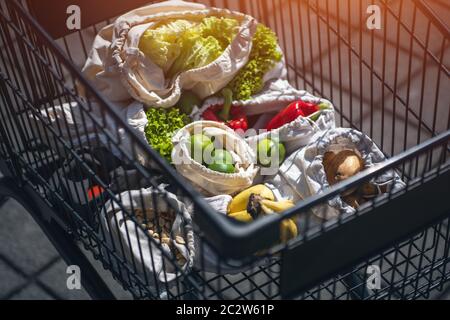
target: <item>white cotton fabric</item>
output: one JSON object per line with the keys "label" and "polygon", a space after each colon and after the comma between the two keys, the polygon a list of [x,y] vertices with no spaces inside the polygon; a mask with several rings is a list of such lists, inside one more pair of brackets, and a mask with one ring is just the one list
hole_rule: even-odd
{"label": "white cotton fabric", "polygon": [[[324,154],[328,151],[354,150],[360,153],[365,165],[365,169],[372,167],[386,160],[385,156],[370,138],[357,130],[345,128],[335,128],[327,131],[321,135],[316,137],[314,141],[307,146],[295,152],[289,157],[285,161],[281,166],[277,175],[269,178],[265,181],[267,186],[273,190],[277,198],[290,199],[296,203],[308,197],[324,191],[329,186],[324,168],[322,163]],[[339,197],[335,197],[327,202],[314,207],[312,211],[317,217],[327,220],[336,217],[340,214],[345,213],[354,213],[355,209],[348,205]],[[390,184],[392,192],[397,191],[405,186],[396,172],[391,169],[372,181],[373,184],[378,185]]]}
{"label": "white cotton fabric", "polygon": [[[257,143],[270,135],[273,137],[278,137],[285,147],[287,155],[310,143],[312,138],[320,132],[335,128],[335,116],[333,104],[327,100],[316,97],[306,91],[293,88],[286,80],[276,80],[267,84],[266,90],[254,96],[251,100],[245,101],[234,101],[233,106],[242,106],[245,113],[250,116],[255,115],[261,115],[260,119],[254,128],[257,130],[253,135],[247,137],[246,140],[251,147],[257,152]],[[329,107],[329,109],[321,111],[319,119],[315,122],[306,117],[300,117],[293,121],[269,132],[265,131],[258,131],[275,115],[272,113],[280,111],[286,107],[291,103],[300,99],[317,104],[326,103]],[[223,98],[213,97],[206,100],[202,108],[194,113],[194,119],[201,119],[201,115],[210,107],[214,105],[222,105],[224,102]],[[262,127],[257,124],[263,123]]]}
{"label": "white cotton fabric", "polygon": [[[224,124],[218,122],[208,121],[196,121],[186,126],[177,132],[172,139],[174,147],[172,153],[172,160],[178,172],[191,182],[204,196],[231,195],[243,190],[251,186],[259,168],[256,164],[256,160],[255,153],[245,141],[245,140]],[[236,172],[231,174],[227,174],[211,170],[191,158],[191,144],[190,139],[192,134],[198,134],[198,132],[210,137],[215,137],[215,143],[223,141],[232,149],[227,149],[234,157]]]}
{"label": "white cotton fabric", "polygon": [[[150,285],[156,285],[154,278],[161,283],[169,283],[181,276],[170,261],[175,259],[168,245],[151,241],[148,237],[124,211],[131,213],[133,208],[153,208],[153,200],[157,201],[155,208],[161,213],[171,209],[175,211],[176,217],[171,230],[171,244],[176,247],[182,256],[186,259],[186,263],[181,267],[182,272],[186,272],[194,265],[195,252],[194,235],[191,216],[183,203],[179,201],[175,195],[161,189],[148,188],[144,189],[124,192],[119,195],[121,202],[120,206],[112,200],[106,203],[101,215],[101,228],[100,232],[106,235],[105,239],[110,247],[116,249],[118,255],[134,263],[138,272],[146,275]],[[173,240],[177,235],[185,239],[186,245],[182,245]],[[163,252],[169,257],[164,257]]]}
{"label": "white cotton fabric", "polygon": [[229,204],[230,204],[233,198],[229,195],[219,195],[217,196],[216,196],[205,198],[205,201],[215,210],[223,214],[227,214]]}
{"label": "white cotton fabric", "polygon": [[[175,105],[178,101],[183,90],[191,90],[203,99],[217,92],[229,83],[243,66],[248,62],[253,36],[256,30],[257,22],[253,17],[224,9],[210,8],[203,5],[181,1],[168,1],[146,6],[128,13],[118,18],[114,24],[108,26],[101,30],[96,38],[83,70],[84,75],[93,82],[97,89],[112,101],[122,101],[132,98],[150,106],[167,108]],[[241,25],[235,38],[220,57],[208,65],[181,73],[174,79],[166,79],[162,69],[156,65],[140,51],[138,47],[140,38],[146,30],[157,23],[166,21],[170,19],[189,19],[206,17],[217,16],[236,19]],[[279,77],[283,69],[283,65],[269,72],[268,77]]]}

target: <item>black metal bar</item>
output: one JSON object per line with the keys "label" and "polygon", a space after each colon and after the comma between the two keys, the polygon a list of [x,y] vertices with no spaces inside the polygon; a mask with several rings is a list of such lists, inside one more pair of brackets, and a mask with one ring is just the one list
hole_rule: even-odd
{"label": "black metal bar", "polygon": [[[320,236],[294,248],[284,251],[281,276],[281,293],[283,297],[290,298],[337,273],[382,250],[387,247],[408,237],[440,220],[450,215],[448,199],[448,190],[450,190],[450,170],[446,173],[434,179],[432,183],[422,184],[385,204],[375,208],[369,212],[334,229],[324,233]],[[298,277],[290,277],[296,273]]]}
{"label": "black metal bar", "polygon": [[447,39],[450,38],[450,30],[448,26],[445,21],[443,21],[439,15],[435,13],[435,12],[431,6],[424,0],[412,0],[415,4],[427,17],[432,22]]}

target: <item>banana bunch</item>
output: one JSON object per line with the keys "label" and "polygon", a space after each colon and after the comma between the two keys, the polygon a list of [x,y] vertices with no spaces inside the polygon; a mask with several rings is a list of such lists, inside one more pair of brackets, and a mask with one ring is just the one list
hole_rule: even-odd
{"label": "banana bunch", "polygon": [[[234,197],[228,208],[228,216],[233,218],[239,221],[248,223],[256,219],[260,216],[274,214],[278,213],[293,207],[294,203],[289,200],[276,201],[273,193],[269,188],[261,184],[249,188],[243,191]],[[280,240],[284,243],[298,235],[298,230],[295,222],[291,219],[284,219],[280,225]]]}

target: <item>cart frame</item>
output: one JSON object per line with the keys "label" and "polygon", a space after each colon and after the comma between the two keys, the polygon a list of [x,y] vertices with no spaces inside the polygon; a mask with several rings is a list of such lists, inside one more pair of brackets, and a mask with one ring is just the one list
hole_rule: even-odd
{"label": "cart frame", "polygon": [[[206,204],[199,194],[191,189],[185,179],[179,175],[129,128],[128,124],[123,122],[110,102],[97,91],[83,76],[80,71],[30,13],[16,1],[12,1],[6,6],[17,15],[9,20],[3,15],[2,26],[25,23],[33,29],[43,46],[50,48],[55,57],[84,88],[102,105],[108,107],[108,112],[133,138],[137,146],[145,151],[177,186],[183,194],[194,202],[196,210],[202,213],[195,216],[195,222],[208,243],[214,243],[214,249],[223,257],[237,259],[246,257],[263,248],[271,247],[279,237],[279,225],[282,220],[307,211],[317,205],[369,180],[389,170],[395,170],[406,163],[417,161],[420,156],[426,156],[425,167],[431,168],[431,159],[436,151],[440,149],[441,163],[432,170],[424,171],[417,180],[401,192],[376,199],[370,207],[352,216],[339,218],[323,224],[320,229],[311,230],[288,244],[272,251],[281,253],[282,261],[280,283],[280,295],[284,298],[295,298],[312,287],[355,266],[364,262],[367,258],[409,239],[415,235],[444,221],[450,217],[450,203],[446,197],[450,186],[450,162],[446,159],[449,151],[450,129],[440,133],[432,132],[431,138],[390,158],[382,164],[330,188],[323,193],[306,199],[300,204],[282,214],[259,220],[249,225],[236,225],[223,216],[219,215]],[[114,296],[75,243],[79,238],[73,234],[73,225],[64,219],[49,206],[29,183],[22,173],[23,162],[12,146],[10,133],[0,127],[0,134],[7,157],[0,162],[0,170],[5,176],[0,182],[0,196],[15,198],[29,211],[66,261],[70,264],[80,265],[88,276],[83,277],[83,285],[93,298],[110,299]],[[450,32],[447,26],[435,16],[428,4],[420,0],[413,0],[415,5],[448,40]],[[8,107],[14,106],[8,86],[9,77],[0,70],[0,89]],[[446,270],[449,263],[449,249],[435,267],[443,267],[442,277],[437,286],[441,288],[450,278],[450,272]],[[382,232],[370,227],[386,220],[392,221]],[[304,257],[316,256],[321,251],[320,258],[304,261]],[[189,279],[187,287],[195,287],[195,278]],[[447,229],[446,247],[448,250],[450,240]],[[424,198],[434,204],[431,208],[424,202]],[[335,259],[335,252],[343,253],[339,259]],[[292,274],[303,274],[292,280]],[[342,241],[351,237],[352,242]],[[143,168],[140,174],[147,175]],[[269,9],[263,5],[263,12]],[[8,113],[14,114],[13,108]],[[19,91],[13,94],[21,95]]]}

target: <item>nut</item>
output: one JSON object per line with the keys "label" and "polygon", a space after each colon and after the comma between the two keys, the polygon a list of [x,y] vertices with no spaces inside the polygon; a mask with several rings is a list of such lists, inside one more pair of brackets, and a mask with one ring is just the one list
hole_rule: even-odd
{"label": "nut", "polygon": [[166,237],[162,237],[161,242],[164,244],[169,244],[170,242],[170,238]]}
{"label": "nut", "polygon": [[162,233],[162,237],[165,238],[169,238],[169,236],[164,230]]}
{"label": "nut", "polygon": [[176,257],[177,263],[181,266],[182,266],[186,263],[186,259],[181,254],[177,254]]}
{"label": "nut", "polygon": [[185,245],[186,243],[184,239],[180,236],[176,236],[176,241],[178,244]]}

